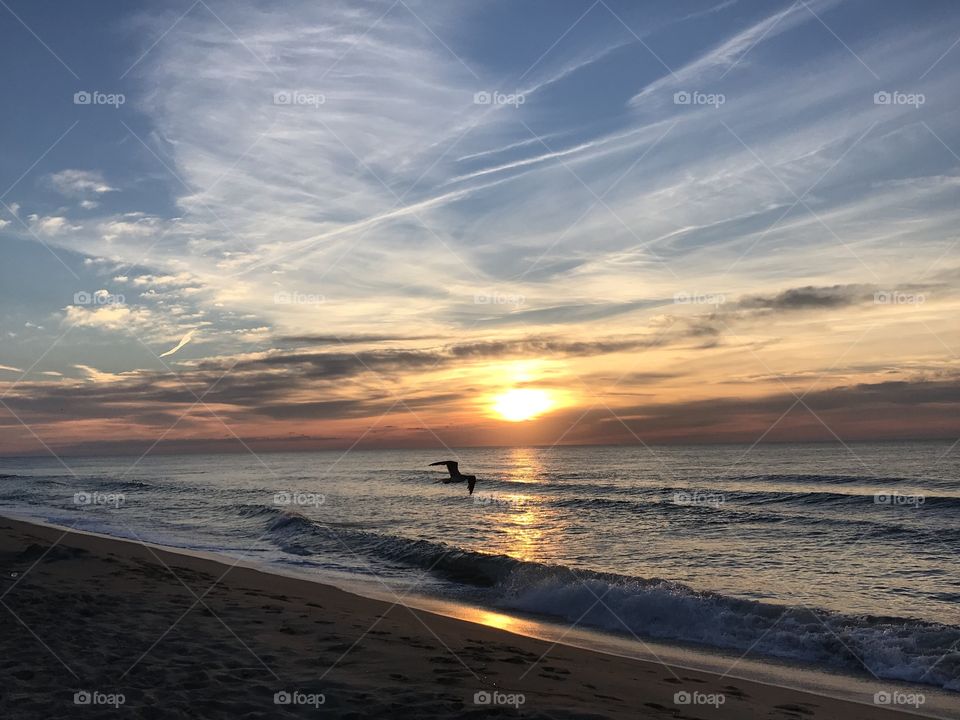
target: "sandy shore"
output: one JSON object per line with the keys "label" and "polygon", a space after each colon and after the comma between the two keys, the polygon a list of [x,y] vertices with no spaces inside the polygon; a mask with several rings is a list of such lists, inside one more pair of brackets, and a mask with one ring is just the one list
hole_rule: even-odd
{"label": "sandy shore", "polygon": [[[0,718],[130,717],[155,718],[261,718],[294,717],[387,718],[696,718],[724,720],[827,718],[853,720],[906,718],[914,716],[779,688],[576,649],[350,594],[335,588],[145,546],[0,518],[0,588],[4,630],[0,668]],[[696,699],[700,704],[677,704],[676,694]]]}

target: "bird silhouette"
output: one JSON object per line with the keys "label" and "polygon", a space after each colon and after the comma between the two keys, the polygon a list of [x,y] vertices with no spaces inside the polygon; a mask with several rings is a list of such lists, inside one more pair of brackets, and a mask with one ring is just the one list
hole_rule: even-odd
{"label": "bird silhouette", "polygon": [[446,484],[463,482],[467,483],[469,494],[472,496],[477,479],[476,476],[462,474],[459,469],[457,461],[446,460],[432,463],[429,466],[434,466],[445,465],[451,477],[436,481],[436,482]]}

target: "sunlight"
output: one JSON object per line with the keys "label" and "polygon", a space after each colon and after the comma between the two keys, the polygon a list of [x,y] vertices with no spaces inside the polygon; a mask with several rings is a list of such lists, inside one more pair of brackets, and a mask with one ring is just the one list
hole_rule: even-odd
{"label": "sunlight", "polygon": [[518,422],[532,419],[542,414],[555,405],[548,391],[536,389],[512,389],[494,397],[493,409],[495,413],[505,420],[512,422]]}

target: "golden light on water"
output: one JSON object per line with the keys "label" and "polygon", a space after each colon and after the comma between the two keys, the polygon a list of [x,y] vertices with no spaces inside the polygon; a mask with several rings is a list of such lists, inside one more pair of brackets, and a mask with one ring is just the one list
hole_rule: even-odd
{"label": "golden light on water", "polygon": [[551,409],[555,404],[549,392],[539,389],[521,388],[523,389],[512,389],[494,397],[492,407],[495,413],[503,419],[512,422],[518,422],[532,419]]}

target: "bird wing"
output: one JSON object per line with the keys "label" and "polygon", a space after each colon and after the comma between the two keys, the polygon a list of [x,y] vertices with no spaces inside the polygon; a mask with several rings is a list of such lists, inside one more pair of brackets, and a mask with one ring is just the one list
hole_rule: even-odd
{"label": "bird wing", "polygon": [[476,482],[476,478],[472,476],[468,479],[468,490],[470,495],[472,495],[474,491],[474,489]]}
{"label": "bird wing", "polygon": [[458,473],[458,462],[454,461],[439,461],[430,464],[430,466],[435,466],[444,465],[447,469],[452,477]]}

